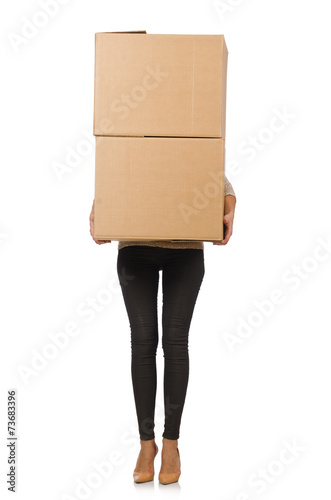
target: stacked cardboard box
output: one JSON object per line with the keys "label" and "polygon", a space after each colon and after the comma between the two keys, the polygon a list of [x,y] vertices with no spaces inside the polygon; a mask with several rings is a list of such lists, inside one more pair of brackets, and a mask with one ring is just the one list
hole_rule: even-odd
{"label": "stacked cardboard box", "polygon": [[96,138],[95,192],[95,211],[94,238],[106,240],[172,240],[219,241],[223,238],[224,180],[226,95],[226,80],[228,52],[223,35],[171,35],[149,34],[145,32],[124,32],[120,33],[95,33],[95,61],[94,134]]}

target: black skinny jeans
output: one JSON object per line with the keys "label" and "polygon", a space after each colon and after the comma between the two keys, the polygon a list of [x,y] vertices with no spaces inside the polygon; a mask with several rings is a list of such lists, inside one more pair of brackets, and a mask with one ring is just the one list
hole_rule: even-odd
{"label": "black skinny jeans", "polygon": [[187,390],[189,370],[188,339],[189,329],[196,301],[205,271],[203,250],[191,248],[179,249],[135,245],[121,248],[118,252],[117,269],[131,330],[131,372],[134,396],[140,436],[141,441],[155,438],[154,429],[155,425],[154,418],[157,382],[156,363],[156,354],[158,343],[158,328],[157,301],[159,277],[159,271],[162,270],[162,288],[163,300],[162,323],[162,343],[164,362],[164,398],[165,418],[163,438],[178,440],[181,419]]}

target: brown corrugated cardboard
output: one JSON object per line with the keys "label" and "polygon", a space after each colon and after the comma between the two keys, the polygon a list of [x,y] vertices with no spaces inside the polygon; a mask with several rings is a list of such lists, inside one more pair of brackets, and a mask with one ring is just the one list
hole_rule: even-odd
{"label": "brown corrugated cardboard", "polygon": [[95,213],[94,238],[102,240],[176,240],[219,241],[223,239],[224,180],[224,162],[225,152],[224,139],[212,138],[187,138],[107,137],[96,137]]}
{"label": "brown corrugated cardboard", "polygon": [[190,137],[225,137],[226,87],[228,51],[223,35],[180,35],[129,33],[95,33],[95,83],[94,106],[94,136],[145,136]]}

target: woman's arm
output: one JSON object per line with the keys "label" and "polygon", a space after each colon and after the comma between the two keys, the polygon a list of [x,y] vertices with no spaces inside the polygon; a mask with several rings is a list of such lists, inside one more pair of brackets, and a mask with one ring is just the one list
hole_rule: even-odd
{"label": "woman's arm", "polygon": [[224,215],[223,219],[224,229],[224,240],[220,241],[213,242],[214,245],[223,245],[227,244],[233,232],[233,223],[235,210],[236,200],[236,196],[232,186],[230,182],[224,174],[224,195],[225,193],[224,202]]}
{"label": "woman's arm", "polygon": [[100,245],[106,243],[111,242],[111,240],[100,240],[94,239],[94,206],[95,202],[93,199],[93,202],[91,212],[89,217],[90,225],[90,234],[95,242]]}

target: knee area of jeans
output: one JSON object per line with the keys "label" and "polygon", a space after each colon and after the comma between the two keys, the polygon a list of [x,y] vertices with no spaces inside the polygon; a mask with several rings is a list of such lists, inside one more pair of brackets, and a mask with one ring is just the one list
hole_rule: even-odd
{"label": "knee area of jeans", "polygon": [[164,333],[161,340],[162,342],[162,347],[163,349],[172,347],[175,349],[181,349],[182,347],[186,348],[188,347],[189,337],[187,329],[182,329],[184,330],[173,330],[170,332]]}
{"label": "knee area of jeans", "polygon": [[162,346],[163,350],[163,356],[166,360],[173,361],[188,360],[189,356],[189,354],[188,345],[170,345],[166,344]]}
{"label": "knee area of jeans", "polygon": [[135,357],[155,357],[157,352],[158,345],[159,344],[154,341],[141,343],[131,341],[131,348],[132,356]]}

